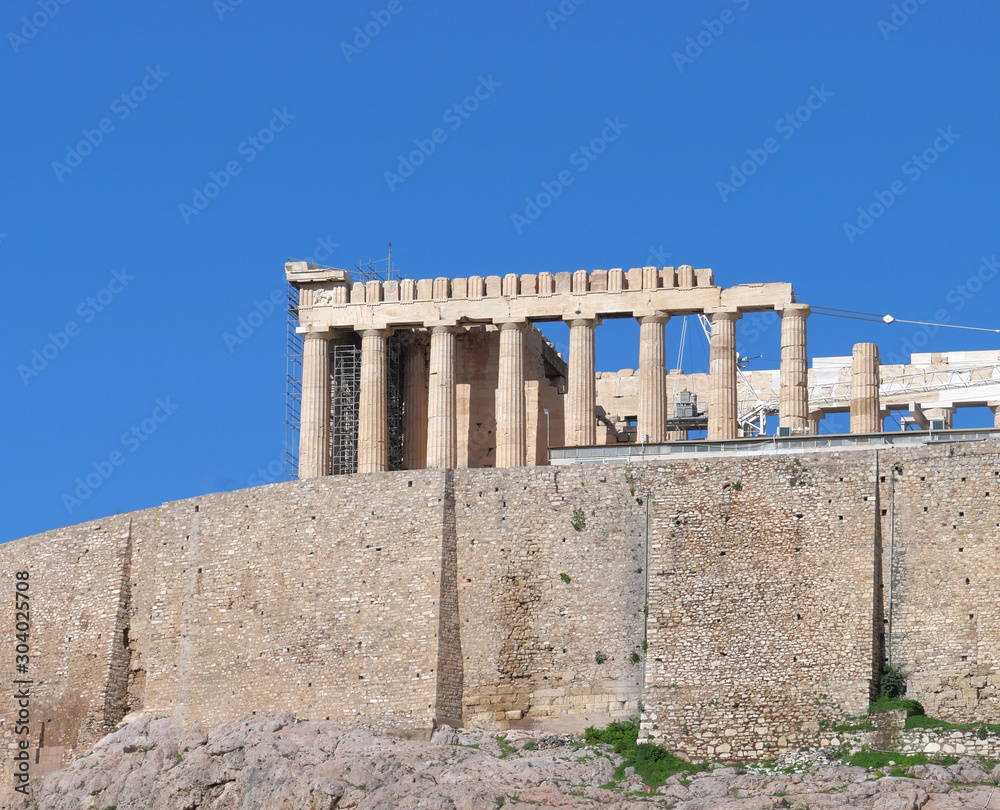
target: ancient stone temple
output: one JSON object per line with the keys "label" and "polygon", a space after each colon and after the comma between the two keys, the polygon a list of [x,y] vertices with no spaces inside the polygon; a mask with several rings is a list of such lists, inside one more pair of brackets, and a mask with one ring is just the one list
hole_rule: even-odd
{"label": "ancient stone temple", "polygon": [[[782,316],[779,423],[793,433],[810,430],[805,325],[810,308],[796,302],[790,283],[771,283],[718,287],[710,269],[655,267],[461,278],[354,282],[346,271],[300,262],[286,263],[286,278],[299,291],[298,330],[304,341],[299,462],[300,479],[333,473],[456,467],[513,467],[546,463],[548,446],[590,446],[608,442],[608,408],[598,403],[595,367],[595,327],[608,318],[636,318],[640,324],[638,385],[632,441],[650,445],[687,436],[669,428],[664,325],[673,317],[701,313],[712,322],[707,421],[708,440],[737,438],[737,363],[735,323],[745,312],[772,311]],[[532,324],[565,320],[571,336],[567,362]]]}

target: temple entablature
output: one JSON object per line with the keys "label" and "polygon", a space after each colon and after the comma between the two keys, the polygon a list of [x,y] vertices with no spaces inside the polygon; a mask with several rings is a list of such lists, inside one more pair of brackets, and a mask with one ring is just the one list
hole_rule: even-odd
{"label": "temple entablature", "polygon": [[[709,440],[733,439],[738,437],[736,323],[746,312],[773,311],[782,315],[782,425],[801,432],[808,427],[805,320],[809,308],[796,303],[790,283],[767,283],[717,287],[712,270],[690,266],[621,268],[426,279],[355,279],[346,271],[303,262],[287,262],[286,278],[295,290],[296,332],[303,340],[298,471],[300,477],[421,467],[517,466],[547,463],[549,446],[590,446],[599,440],[606,417],[596,400],[595,330],[605,319],[634,318],[640,323],[636,440],[652,444],[683,437],[667,412],[665,326],[673,316],[705,316],[711,323],[711,383],[705,415]],[[569,329],[569,357],[565,361],[533,323],[566,322]]]}
{"label": "temple entablature", "polygon": [[648,312],[663,312],[670,316],[703,313],[720,307],[741,312],[779,310],[795,301],[791,285],[787,283],[744,284],[728,288],[715,286],[712,270],[691,267],[639,268],[493,276],[484,277],[356,281],[344,270],[323,269],[305,262],[287,262],[286,279],[302,291],[299,314],[301,326],[321,325],[334,329],[407,328],[441,322],[465,323],[540,322],[585,318],[641,317]]}

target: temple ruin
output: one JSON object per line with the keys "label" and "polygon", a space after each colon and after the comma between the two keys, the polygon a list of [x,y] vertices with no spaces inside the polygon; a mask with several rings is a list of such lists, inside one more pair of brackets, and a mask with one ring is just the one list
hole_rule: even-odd
{"label": "temple ruin", "polygon": [[[1000,427],[1000,353],[993,351],[914,355],[908,365],[882,365],[876,344],[857,344],[848,356],[807,359],[806,323],[811,307],[797,302],[790,283],[767,283],[717,287],[711,269],[656,267],[460,278],[354,281],[348,271],[289,261],[286,268],[302,351],[298,477],[307,478],[331,474],[408,469],[536,466],[550,462],[550,449],[632,444],[654,446],[688,439],[691,431],[703,430],[709,443],[765,434],[768,416],[777,416],[779,436],[817,435],[824,415],[849,411],[851,434],[881,433],[891,411],[902,429],[950,429],[956,407],[990,406]],[[747,312],[774,312],[781,317],[779,369],[745,370],[737,352],[735,323]],[[696,315],[710,338],[709,373],[689,374],[667,367],[663,328],[671,317]],[[595,327],[610,318],[635,318],[640,324],[639,368],[610,372],[595,371]],[[569,325],[569,357],[565,360],[534,324],[561,320]]]}

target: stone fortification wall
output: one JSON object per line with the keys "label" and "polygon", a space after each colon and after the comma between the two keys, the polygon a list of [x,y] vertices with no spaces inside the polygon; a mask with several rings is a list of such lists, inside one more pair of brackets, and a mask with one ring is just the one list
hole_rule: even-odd
{"label": "stone fortification wall", "polygon": [[637,715],[640,695],[645,567],[644,505],[633,493],[623,465],[589,467],[468,471],[455,475],[455,503],[458,540],[459,608],[465,666],[464,698],[466,723],[491,727],[542,727],[554,730],[575,730]]}
{"label": "stone fortification wall", "polygon": [[[551,468],[435,470],[321,478],[199,497],[0,545],[0,577],[11,594],[18,569],[31,571],[32,742],[40,767],[84,749],[132,710],[212,723],[245,713],[277,710],[424,737],[436,723],[571,730],[635,714],[642,701],[644,730],[675,750],[696,757],[764,757],[811,741],[823,722],[864,713],[885,634],[880,571],[888,569],[888,511],[895,510],[892,657],[929,713],[958,721],[997,721],[998,579],[996,573],[998,446],[995,442],[906,449]],[[10,599],[0,606],[0,675],[12,682],[15,617]],[[0,744],[10,756],[16,710],[8,699],[0,710]],[[893,494],[889,469],[902,462]],[[643,626],[649,624],[644,663]]]}
{"label": "stone fortification wall", "polygon": [[[1000,557],[1000,455],[996,441],[880,452],[880,483],[884,545],[885,632],[888,637],[889,564],[890,538],[893,545],[891,661],[907,676],[908,695],[923,703],[928,714],[955,722],[1000,722],[1000,578],[997,574],[997,562]],[[893,486],[891,469],[896,464],[901,466]],[[889,522],[893,513],[894,533]]]}
{"label": "stone fortification wall", "polygon": [[639,469],[638,493],[651,492],[649,626],[643,728],[669,748],[694,756],[745,759],[798,747],[811,739],[821,720],[861,714],[867,709],[874,668],[872,642],[879,611],[872,577],[878,548],[874,453],[840,453],[676,463]]}
{"label": "stone fortification wall", "polygon": [[[124,686],[128,660],[122,607],[130,543],[130,516],[122,515],[29,537],[0,546],[0,578],[4,595],[0,602],[0,677],[5,685],[0,720],[0,749],[5,760],[3,771],[7,782],[17,744],[28,737],[18,730],[18,706],[14,696],[26,687],[31,749],[28,756],[34,773],[39,774],[58,768],[79,744],[85,745],[109,732],[124,713]],[[16,573],[28,571],[28,615],[17,615],[15,601]],[[19,671],[15,645],[26,642],[29,648],[24,671]],[[18,632],[18,622],[27,620],[28,627],[26,639]],[[31,683],[13,686],[15,679]]]}
{"label": "stone fortification wall", "polygon": [[422,471],[409,475],[348,476],[274,485],[176,502],[136,515],[131,612],[132,700],[146,712],[211,723],[280,705],[299,717],[334,719],[400,733],[427,733],[436,709],[443,512],[443,471]]}

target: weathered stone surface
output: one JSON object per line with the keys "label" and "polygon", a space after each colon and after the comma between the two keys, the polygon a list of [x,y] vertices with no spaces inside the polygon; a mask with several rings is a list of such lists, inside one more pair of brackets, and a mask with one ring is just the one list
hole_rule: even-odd
{"label": "weathered stone surface", "polygon": [[[32,749],[36,773],[67,762],[135,710],[212,725],[254,711],[290,710],[295,716],[427,738],[436,724],[571,731],[635,714],[642,700],[644,731],[690,757],[763,760],[813,742],[821,723],[865,710],[880,656],[890,499],[895,498],[893,662],[909,675],[909,694],[924,702],[930,714],[959,722],[996,722],[1000,628],[989,608],[1000,600],[994,560],[1000,498],[997,493],[998,443],[991,440],[905,448],[565,467],[402,472],[320,478],[198,497],[37,535],[0,546],[0,571],[31,570],[32,603],[40,613],[32,628]],[[905,730],[900,745],[995,756],[996,738],[975,729],[931,736],[930,730]],[[0,603],[0,647],[15,647],[13,599]],[[16,744],[12,699],[1,709],[0,750]],[[17,679],[12,656],[0,657],[0,679]],[[900,463],[893,496],[890,469]]]}
{"label": "weathered stone surface", "polygon": [[950,767],[917,766],[907,779],[832,762],[819,751],[780,761],[777,768],[717,767],[708,772],[675,775],[654,795],[628,767],[621,782],[613,779],[619,759],[608,746],[582,747],[572,738],[513,731],[502,737],[477,730],[461,731],[442,726],[431,742],[393,740],[364,730],[345,731],[333,722],[299,722],[287,713],[237,718],[207,732],[197,724],[186,731],[177,720],[141,718],[99,741],[92,752],[33,786],[32,797],[7,796],[2,806],[24,810],[76,810],[83,808],[201,810],[365,810],[377,808],[437,808],[447,810],[511,807],[521,810],[544,807],[637,809],[652,806],[682,810],[801,808],[863,808],[867,810],[984,808],[993,787],[971,759]]}

